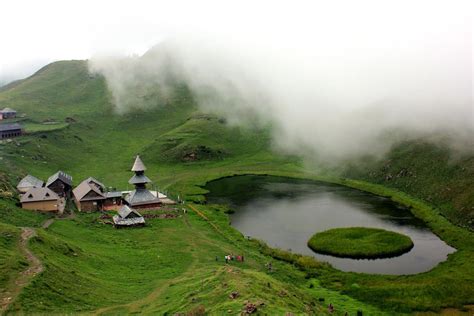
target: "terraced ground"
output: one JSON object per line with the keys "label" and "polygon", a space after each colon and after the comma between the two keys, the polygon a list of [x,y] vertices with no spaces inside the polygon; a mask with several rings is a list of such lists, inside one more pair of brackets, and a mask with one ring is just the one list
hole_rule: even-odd
{"label": "terraced ground", "polygon": [[[178,85],[171,95],[162,100],[159,96],[152,99],[156,104],[148,110],[135,109],[124,115],[115,114],[103,79],[88,73],[85,61],[62,61],[47,66],[35,75],[0,90],[0,106],[16,108],[33,127],[43,126],[45,122],[58,122],[62,128],[37,131],[0,145],[0,298],[12,287],[29,264],[18,246],[22,227],[36,227],[37,234],[27,246],[40,260],[45,269],[23,288],[19,295],[9,306],[7,313],[68,313],[125,314],[133,312],[156,313],[182,313],[239,314],[247,300],[256,304],[261,314],[326,314],[329,302],[336,306],[336,314],[355,314],[358,309],[369,315],[443,311],[468,314],[474,299],[474,235],[470,230],[456,226],[452,222],[469,227],[472,223],[474,157],[468,156],[452,161],[445,156],[445,150],[421,141],[397,146],[387,157],[391,162],[375,162],[360,168],[344,167],[339,170],[307,169],[299,158],[273,152],[269,127],[230,127],[224,119],[199,110],[189,90],[183,85]],[[434,231],[458,251],[432,271],[414,276],[391,276],[344,273],[310,259],[267,247],[257,242],[245,239],[229,225],[224,206],[200,204],[204,191],[200,186],[211,179],[245,173],[268,174],[326,180],[387,196],[412,207],[414,213],[425,220]],[[40,228],[49,216],[18,209],[14,184],[27,172],[44,179],[59,168],[71,174],[76,184],[88,176],[94,176],[109,186],[126,189],[133,157],[138,152],[148,166],[147,174],[159,189],[174,197],[184,197],[188,212],[175,219],[151,219],[147,228],[132,230],[116,230],[98,220],[99,214],[79,214],[74,218],[56,220],[47,228]],[[245,254],[246,262],[226,265],[221,258],[228,253]],[[270,273],[264,265],[273,261],[274,271]],[[236,299],[228,298],[232,290],[240,293]]]}

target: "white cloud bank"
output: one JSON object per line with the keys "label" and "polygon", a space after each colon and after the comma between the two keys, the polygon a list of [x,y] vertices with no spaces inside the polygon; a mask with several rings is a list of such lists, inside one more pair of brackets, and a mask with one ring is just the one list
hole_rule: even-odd
{"label": "white cloud bank", "polygon": [[272,123],[275,128],[274,139],[276,145],[286,150],[316,154],[323,159],[336,162],[347,159],[359,158],[367,154],[380,155],[387,151],[397,138],[393,134],[395,130],[405,138],[441,132],[457,146],[462,143],[463,149],[472,149],[474,133],[472,46],[473,38],[471,2],[404,1],[391,3],[376,1],[346,2],[335,1],[330,5],[321,6],[296,3],[286,6],[270,3],[266,6],[256,5],[249,15],[243,14],[239,17],[242,7],[235,8],[232,15],[206,16],[210,20],[203,21],[187,13],[188,23],[173,26],[172,20],[166,23],[170,31],[166,39],[142,56],[97,55],[90,60],[90,70],[103,74],[112,93],[118,112],[126,112],[129,108],[143,105],[143,95],[159,86],[165,90],[170,77],[186,81],[204,110],[217,112],[234,122],[244,123],[249,119]]}

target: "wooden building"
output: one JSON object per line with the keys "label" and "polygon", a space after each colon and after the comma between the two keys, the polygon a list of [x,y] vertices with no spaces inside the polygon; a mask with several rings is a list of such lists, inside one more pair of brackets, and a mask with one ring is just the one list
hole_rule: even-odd
{"label": "wooden building", "polygon": [[145,225],[145,220],[142,215],[132,208],[126,205],[123,205],[119,210],[117,215],[113,216],[113,220],[115,228],[143,226]]}
{"label": "wooden building", "polygon": [[104,192],[106,188],[104,184],[96,179],[92,177],[90,177],[83,181],[84,182],[90,183],[89,184],[94,186],[102,192]]}
{"label": "wooden building", "polygon": [[61,197],[67,197],[67,198],[71,197],[72,187],[72,177],[69,175],[61,171],[59,171],[50,177],[48,179],[45,186],[53,191]]}
{"label": "wooden building", "polygon": [[79,210],[88,212],[92,211],[113,210],[118,210],[123,204],[122,191],[106,192],[106,186],[96,179],[91,177],[89,177],[76,187],[73,191],[74,200],[76,205]]}
{"label": "wooden building", "polygon": [[7,107],[0,111],[0,120],[7,119],[16,118],[17,113],[16,111],[12,109]]}
{"label": "wooden building", "polygon": [[62,202],[59,196],[54,192],[48,188],[44,187],[39,188],[32,188],[25,193],[21,196],[20,201],[22,205],[22,208],[26,209],[44,211],[50,211],[54,212],[60,210]]}
{"label": "wooden building", "polygon": [[73,191],[74,201],[78,209],[81,211],[89,212],[94,211],[99,211],[103,209],[103,204],[106,197],[103,192],[102,187],[95,182],[93,178],[89,178],[80,183]]}
{"label": "wooden building", "polygon": [[23,132],[22,130],[22,126],[19,124],[15,123],[13,124],[0,124],[0,139],[6,139],[21,136]]}
{"label": "wooden building", "polygon": [[118,210],[123,204],[123,196],[121,191],[115,191],[111,192],[105,192],[106,199],[104,200],[103,205],[103,210]]}
{"label": "wooden building", "polygon": [[134,163],[131,170],[135,173],[133,177],[128,181],[135,186],[135,190],[131,192],[125,197],[125,201],[130,207],[137,208],[156,208],[161,206],[161,202],[158,196],[156,196],[146,188],[146,184],[152,182],[144,173],[146,168],[139,156],[137,155]]}
{"label": "wooden building", "polygon": [[44,183],[43,181],[31,175],[27,175],[18,183],[17,188],[20,193],[25,193],[31,189],[34,188],[39,188],[43,187]]}

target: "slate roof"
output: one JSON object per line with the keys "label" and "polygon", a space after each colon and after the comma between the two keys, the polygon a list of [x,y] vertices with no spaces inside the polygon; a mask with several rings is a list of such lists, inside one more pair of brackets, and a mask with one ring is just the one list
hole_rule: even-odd
{"label": "slate roof", "polygon": [[4,131],[8,131],[22,129],[22,127],[21,125],[17,123],[12,123],[14,124],[0,124],[0,132]]}
{"label": "slate roof", "polygon": [[145,165],[144,164],[140,158],[138,154],[132,167],[131,171],[137,172],[138,171],[145,171],[146,169]]}
{"label": "slate roof", "polygon": [[94,183],[103,190],[105,190],[105,185],[96,179],[92,177],[90,177],[85,180],[82,182],[86,182],[90,183],[90,182]]}
{"label": "slate roof", "polygon": [[148,177],[143,174],[137,175],[137,174],[133,176],[129,181],[130,184],[143,184],[152,182]]}
{"label": "slate roof", "polygon": [[131,226],[139,224],[145,224],[145,221],[142,215],[132,208],[126,205],[123,205],[119,210],[117,215],[113,216],[113,220],[115,225],[122,226]]}
{"label": "slate roof", "polygon": [[[77,186],[73,191],[74,196],[77,201],[100,200],[105,199],[105,198],[104,194],[100,191],[96,185],[92,184],[86,179]],[[91,191],[95,192],[98,196],[90,197],[84,197]]]}
{"label": "slate roof", "polygon": [[126,205],[123,205],[118,211],[118,215],[123,219],[129,218],[140,217],[142,215],[132,208]]}
{"label": "slate roof", "polygon": [[122,192],[120,191],[113,191],[111,192],[105,192],[106,199],[107,198],[122,197]]}
{"label": "slate roof", "polygon": [[121,216],[115,215],[113,218],[114,224],[117,226],[129,226],[140,225],[145,224],[145,220],[143,217],[139,217],[127,219],[123,219],[119,217]]}
{"label": "slate roof", "polygon": [[18,189],[20,190],[21,189],[37,187],[38,188],[42,187],[44,183],[43,181],[31,175],[27,175],[18,183],[17,188]]}
{"label": "slate roof", "polygon": [[10,108],[7,107],[5,108],[4,109],[0,111],[2,113],[16,113],[16,111]]}
{"label": "slate roof", "polygon": [[21,203],[32,202],[46,201],[57,200],[59,199],[59,196],[54,192],[48,188],[47,187],[43,187],[41,188],[33,188],[27,191],[26,193],[21,196],[20,201]]}
{"label": "slate roof", "polygon": [[146,204],[160,203],[160,200],[148,190],[146,189],[138,189],[129,193],[129,194],[125,199],[128,204],[132,206]]}
{"label": "slate roof", "polygon": [[53,175],[49,177],[47,181],[46,186],[47,187],[50,185],[58,179],[67,184],[71,186],[72,186],[72,176],[71,176],[67,174],[62,171],[58,171]]}

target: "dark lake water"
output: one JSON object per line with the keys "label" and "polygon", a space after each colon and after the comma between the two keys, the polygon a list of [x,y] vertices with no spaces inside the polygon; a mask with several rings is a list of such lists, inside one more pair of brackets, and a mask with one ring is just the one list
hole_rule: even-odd
{"label": "dark lake water", "polygon": [[[245,235],[263,240],[272,246],[298,253],[313,256],[322,261],[326,261],[339,270],[381,274],[413,274],[428,271],[447,258],[448,254],[452,253],[456,250],[449,246],[429,230],[424,222],[414,217],[409,210],[385,198],[342,186],[310,181],[278,177],[245,175],[216,180],[208,183],[205,188],[209,190],[207,197],[208,203],[227,204],[236,212],[231,215],[231,224]],[[349,259],[317,254],[307,246],[307,242],[314,233],[337,227],[350,227],[352,226],[375,227],[398,232],[410,236],[415,246],[408,252],[400,256],[386,259]]]}

